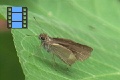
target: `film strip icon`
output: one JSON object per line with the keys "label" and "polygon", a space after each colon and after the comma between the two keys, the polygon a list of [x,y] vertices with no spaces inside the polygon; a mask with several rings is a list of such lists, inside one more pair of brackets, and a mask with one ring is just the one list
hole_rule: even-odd
{"label": "film strip icon", "polygon": [[28,16],[27,18],[28,14],[27,13],[28,11],[27,7],[7,7],[7,27],[10,28],[14,29],[17,28],[17,29],[20,28],[20,29],[23,28],[27,28],[28,24],[27,21],[28,23]]}

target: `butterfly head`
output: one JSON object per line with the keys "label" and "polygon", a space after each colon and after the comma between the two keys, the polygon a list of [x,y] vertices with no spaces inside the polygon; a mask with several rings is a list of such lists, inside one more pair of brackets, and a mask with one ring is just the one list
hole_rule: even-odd
{"label": "butterfly head", "polygon": [[48,41],[49,40],[49,36],[47,34],[43,33],[42,33],[39,35],[39,39],[42,41]]}

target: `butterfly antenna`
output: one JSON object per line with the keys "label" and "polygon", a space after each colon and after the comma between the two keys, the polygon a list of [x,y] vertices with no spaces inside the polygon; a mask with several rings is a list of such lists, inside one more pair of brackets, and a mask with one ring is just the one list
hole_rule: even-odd
{"label": "butterfly antenna", "polygon": [[[37,18],[33,17],[38,25],[41,27],[40,25],[36,19]],[[44,30],[41,28],[41,29],[44,34]]]}
{"label": "butterfly antenna", "polygon": [[29,36],[33,36],[38,37],[38,35],[30,35],[26,34],[26,36],[31,37]]}

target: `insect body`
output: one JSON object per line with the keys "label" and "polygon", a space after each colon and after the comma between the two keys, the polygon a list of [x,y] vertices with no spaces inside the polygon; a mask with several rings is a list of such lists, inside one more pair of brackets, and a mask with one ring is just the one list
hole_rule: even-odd
{"label": "insect body", "polygon": [[92,48],[85,45],[80,44],[68,39],[58,38],[52,38],[50,37],[46,34],[43,33],[39,35],[39,39],[41,40],[41,45],[49,52],[53,53],[53,55],[55,55],[59,57],[62,61],[69,65],[73,65],[71,64],[75,63],[76,60],[78,60],[82,61],[86,59],[90,56],[90,52],[91,53],[93,49]]}

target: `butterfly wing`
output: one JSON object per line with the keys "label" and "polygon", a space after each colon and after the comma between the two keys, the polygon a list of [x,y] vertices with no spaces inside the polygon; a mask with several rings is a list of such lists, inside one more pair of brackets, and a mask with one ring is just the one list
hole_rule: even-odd
{"label": "butterfly wing", "polygon": [[91,47],[77,43],[71,40],[67,39],[57,38],[53,38],[55,42],[56,42],[61,45],[65,47],[71,51],[72,51],[72,52],[75,56],[77,60],[78,58],[78,60],[82,61],[88,58],[90,55],[93,49]]}
{"label": "butterfly wing", "polygon": [[72,51],[67,48],[66,47],[56,43],[54,43],[50,45],[50,52],[54,54],[60,58],[62,60],[64,60],[62,61],[70,65],[74,63],[76,61],[76,57],[75,56],[72,52]]}
{"label": "butterfly wing", "polygon": [[78,60],[82,61],[86,59],[90,56],[91,52],[93,49],[92,48],[85,45],[77,44],[75,44],[70,48],[74,49],[72,50]]}

